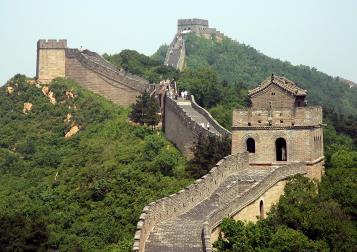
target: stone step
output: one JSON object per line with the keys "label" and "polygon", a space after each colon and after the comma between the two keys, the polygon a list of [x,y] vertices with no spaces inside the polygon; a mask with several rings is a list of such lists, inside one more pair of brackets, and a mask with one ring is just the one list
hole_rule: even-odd
{"label": "stone step", "polygon": [[208,216],[231,202],[239,197],[248,189],[252,187],[272,171],[266,170],[245,170],[243,175],[236,174],[229,177],[213,192],[211,196],[207,198],[186,212],[176,218],[163,221],[154,227],[148,238],[145,251],[154,252],[159,251],[175,251],[179,252],[190,251],[202,251],[202,230],[204,222]]}

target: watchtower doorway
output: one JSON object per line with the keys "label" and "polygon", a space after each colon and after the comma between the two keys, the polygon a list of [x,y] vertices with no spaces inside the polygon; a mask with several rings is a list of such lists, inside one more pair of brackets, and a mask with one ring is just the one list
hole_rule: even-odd
{"label": "watchtower doorway", "polygon": [[287,161],[287,149],[286,140],[283,138],[278,138],[275,143],[276,151],[276,161]]}
{"label": "watchtower doorway", "polygon": [[246,148],[249,153],[255,153],[255,142],[253,138],[248,138],[246,141]]}

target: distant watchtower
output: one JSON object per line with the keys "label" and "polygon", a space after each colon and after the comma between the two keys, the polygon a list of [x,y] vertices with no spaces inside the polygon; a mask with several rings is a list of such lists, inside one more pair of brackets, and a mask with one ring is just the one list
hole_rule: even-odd
{"label": "distant watchtower", "polygon": [[305,98],[308,92],[300,88],[294,83],[284,77],[272,76],[262,82],[260,86],[248,92],[253,106],[246,110],[240,109],[233,111],[232,144],[232,154],[241,153],[247,150],[250,154],[250,164],[254,166],[266,166],[287,164],[299,162],[305,162],[307,173],[310,178],[320,179],[323,172],[324,159],[323,152],[322,109],[320,106],[306,106]]}
{"label": "distant watchtower", "polygon": [[41,82],[45,83],[49,83],[53,79],[57,77],[65,77],[65,64],[66,58],[67,40],[39,40],[37,43],[37,59],[36,74],[36,78]]}
{"label": "distant watchtower", "polygon": [[202,29],[203,30],[208,28],[208,20],[193,18],[195,19],[179,19],[178,22],[178,33],[185,31],[191,31],[196,33],[200,33]]}

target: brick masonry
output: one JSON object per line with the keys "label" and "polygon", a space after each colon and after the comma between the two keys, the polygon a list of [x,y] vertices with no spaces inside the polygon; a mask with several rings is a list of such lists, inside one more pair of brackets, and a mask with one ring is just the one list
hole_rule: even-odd
{"label": "brick masonry", "polygon": [[[193,148],[200,134],[209,135],[213,135],[217,137],[231,136],[231,133],[225,129],[203,108],[196,103],[192,95],[190,100],[175,100],[167,96],[165,99],[165,114],[164,118],[165,132],[166,137],[175,144],[178,149],[190,160],[193,156]],[[209,123],[210,127],[209,131],[205,126]]]}
{"label": "brick masonry", "polygon": [[132,104],[136,101],[136,97],[145,90],[152,91],[155,85],[140,77],[131,74],[123,70],[118,68],[106,61],[98,54],[87,50],[81,51],[74,49],[67,48],[67,40],[39,40],[37,44],[37,79],[41,82],[46,84],[57,77],[66,77],[74,80],[84,87],[98,94],[103,96],[120,105],[124,106],[128,106]]}
{"label": "brick masonry", "polygon": [[67,40],[39,40],[37,43],[37,60],[36,73],[37,79],[43,82],[48,83],[53,79],[57,77],[65,77],[65,50],[67,47]]}
{"label": "brick masonry", "polygon": [[[250,92],[250,97],[252,101],[252,106],[247,109],[238,109],[233,112],[232,141],[232,154],[247,151],[247,141],[249,138],[254,139],[255,145],[255,152],[249,154],[251,164],[258,165],[277,165],[301,162],[306,162],[309,177],[320,180],[323,173],[323,162],[324,156],[323,151],[322,108],[319,106],[306,106],[305,100],[306,92],[284,77],[272,76],[272,78],[264,81],[261,86]],[[276,142],[280,137],[286,141],[286,160],[282,161],[277,160],[277,151]]]}

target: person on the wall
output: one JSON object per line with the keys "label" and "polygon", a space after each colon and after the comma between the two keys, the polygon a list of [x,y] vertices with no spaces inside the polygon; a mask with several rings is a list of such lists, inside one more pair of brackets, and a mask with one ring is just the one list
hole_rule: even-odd
{"label": "person on the wall", "polygon": [[287,160],[286,157],[286,151],[284,146],[282,146],[281,151],[281,155],[282,155],[281,159],[282,161],[286,161]]}

